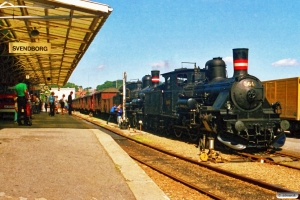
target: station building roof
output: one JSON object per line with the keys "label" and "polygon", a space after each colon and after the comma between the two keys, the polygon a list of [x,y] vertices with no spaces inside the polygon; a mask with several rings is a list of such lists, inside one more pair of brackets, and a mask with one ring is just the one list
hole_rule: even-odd
{"label": "station building roof", "polygon": [[0,83],[16,82],[19,77],[29,77],[28,82],[33,85],[45,84],[46,85],[54,85],[60,87],[65,85],[81,59],[111,13],[113,9],[107,5],[85,0],[0,0]]}

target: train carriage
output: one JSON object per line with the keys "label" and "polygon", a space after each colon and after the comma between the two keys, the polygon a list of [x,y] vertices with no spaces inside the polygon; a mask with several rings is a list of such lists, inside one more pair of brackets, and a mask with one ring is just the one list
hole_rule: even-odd
{"label": "train carriage", "polygon": [[79,98],[74,98],[72,101],[73,106],[73,110],[80,110],[80,102]]}
{"label": "train carriage", "polygon": [[96,114],[100,113],[101,98],[101,93],[100,91],[96,91],[93,95],[94,95],[94,103],[93,112]]}
{"label": "train carriage", "polygon": [[100,111],[103,113],[109,114],[110,109],[113,105],[113,97],[119,94],[119,90],[116,88],[106,88],[108,89],[101,90],[101,98],[100,107]]}
{"label": "train carriage", "polygon": [[280,118],[284,120],[288,120],[290,123],[290,132],[292,135],[296,134],[300,134],[300,77],[293,77],[291,78],[280,79],[274,80],[268,80],[262,82],[264,86],[265,90],[266,97],[269,102],[273,104],[274,110],[280,114]]}
{"label": "train carriage", "polygon": [[87,106],[89,106],[88,101],[89,95],[86,95],[82,98],[83,102],[83,110],[84,112],[88,112],[89,107]]}
{"label": "train carriage", "polygon": [[81,97],[77,100],[79,100],[79,109],[82,111],[84,108],[84,99],[85,98]]}
{"label": "train carriage", "polygon": [[89,94],[87,97],[88,107],[87,108],[87,112],[92,113],[93,113],[94,107],[94,94]]}

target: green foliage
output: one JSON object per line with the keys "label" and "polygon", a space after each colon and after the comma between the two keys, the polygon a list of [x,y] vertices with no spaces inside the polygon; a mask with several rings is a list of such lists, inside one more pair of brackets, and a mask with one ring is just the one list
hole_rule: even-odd
{"label": "green foliage", "polygon": [[[119,80],[115,81],[107,81],[103,84],[102,85],[98,85],[96,88],[97,91],[102,90],[107,88],[116,87],[118,88],[122,86],[123,84],[123,80]],[[78,92],[78,88],[83,86],[79,86],[73,83],[68,82],[68,83],[61,87],[62,88],[75,88],[75,92]],[[82,90],[89,91],[87,90],[92,89],[92,87],[87,87]]]}
{"label": "green foliage", "polygon": [[123,84],[123,80],[117,80],[117,82],[115,81],[107,81],[103,84],[102,85],[98,85],[96,88],[97,91],[112,87],[118,88]]}
{"label": "green foliage", "polygon": [[79,87],[81,87],[73,83],[68,82],[63,86],[60,88],[75,88],[75,92],[77,92]]}
{"label": "green foliage", "polygon": [[46,100],[46,95],[47,97],[50,96],[50,90],[48,89],[46,90],[42,93],[40,94],[40,98],[42,102],[45,102]]}

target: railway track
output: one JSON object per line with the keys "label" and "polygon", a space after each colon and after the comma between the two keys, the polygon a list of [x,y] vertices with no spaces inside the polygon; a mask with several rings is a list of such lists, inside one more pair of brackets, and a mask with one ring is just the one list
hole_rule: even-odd
{"label": "railway track", "polygon": [[[248,160],[256,161],[265,163],[278,165],[289,168],[294,169],[300,171],[300,167],[299,159],[300,161],[300,156],[288,153],[282,152],[272,152],[268,151],[263,153],[257,154],[253,154],[241,152],[237,152],[236,154],[247,159]],[[292,165],[295,164],[297,165]]]}
{"label": "railway track", "polygon": [[214,199],[239,198],[247,193],[249,199],[254,199],[261,196],[268,197],[271,199],[279,192],[290,192],[294,193],[294,191],[285,188],[270,184],[228,171],[210,165],[206,163],[199,162],[165,150],[133,139],[129,137],[124,136],[121,130],[117,130],[116,132],[129,140],[122,139],[117,141],[122,148],[134,159],[143,164],[185,185],[193,189]]}

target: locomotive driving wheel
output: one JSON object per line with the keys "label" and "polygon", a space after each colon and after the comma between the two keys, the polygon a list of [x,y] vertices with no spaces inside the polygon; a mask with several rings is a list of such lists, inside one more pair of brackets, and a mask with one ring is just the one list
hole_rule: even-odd
{"label": "locomotive driving wheel", "polygon": [[171,121],[167,121],[165,124],[164,130],[164,134],[168,136],[172,134],[173,130],[173,125]]}
{"label": "locomotive driving wheel", "polygon": [[191,140],[191,141],[196,142],[198,140],[199,136],[199,130],[197,129],[192,129],[194,130],[190,130],[188,133]]}
{"label": "locomotive driving wheel", "polygon": [[180,138],[182,134],[183,131],[178,129],[174,129],[174,133],[177,138]]}

